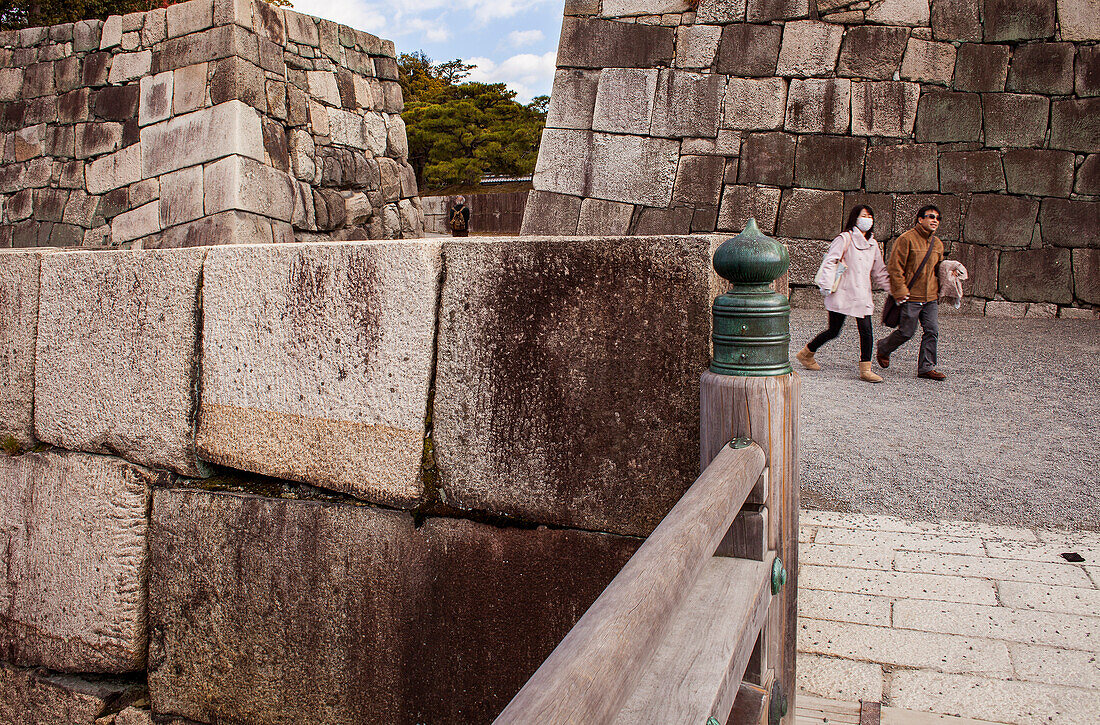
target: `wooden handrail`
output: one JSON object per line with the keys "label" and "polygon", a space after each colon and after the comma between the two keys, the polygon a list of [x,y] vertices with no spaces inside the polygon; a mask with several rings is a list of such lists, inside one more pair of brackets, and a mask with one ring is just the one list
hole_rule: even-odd
{"label": "wooden handrail", "polygon": [[725,446],[495,721],[496,725],[562,724],[593,725],[612,722],[634,687],[670,620],[725,534],[765,467],[765,454],[757,444],[739,449]]}

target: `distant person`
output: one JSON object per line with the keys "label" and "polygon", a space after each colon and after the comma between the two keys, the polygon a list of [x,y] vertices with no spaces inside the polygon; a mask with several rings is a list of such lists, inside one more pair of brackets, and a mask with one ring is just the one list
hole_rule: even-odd
{"label": "distant person", "polygon": [[935,234],[941,222],[941,213],[935,205],[927,205],[917,211],[916,226],[898,237],[892,248],[887,267],[889,273],[891,294],[899,308],[900,314],[897,327],[890,335],[878,342],[876,356],[878,364],[883,368],[889,368],[891,353],[914,336],[918,320],[922,328],[917,370],[918,377],[941,381],[947,377],[937,370],[938,314],[939,285],[937,267],[944,258],[944,244]]}
{"label": "distant person", "polygon": [[460,195],[456,197],[453,205],[450,210],[450,217],[449,226],[453,237],[466,237],[469,233],[469,228],[470,210],[465,204],[465,197]]}
{"label": "distant person", "polygon": [[874,219],[872,207],[857,204],[850,212],[844,232],[833,240],[815,277],[815,281],[825,296],[824,304],[828,314],[828,327],[812,339],[795,357],[809,370],[819,370],[820,366],[814,359],[815,352],[823,345],[838,336],[847,316],[855,318],[860,340],[859,378],[870,383],[882,383],[882,378],[871,370],[873,338],[871,320],[874,310],[871,284],[886,290],[889,281],[881,250],[872,233]]}

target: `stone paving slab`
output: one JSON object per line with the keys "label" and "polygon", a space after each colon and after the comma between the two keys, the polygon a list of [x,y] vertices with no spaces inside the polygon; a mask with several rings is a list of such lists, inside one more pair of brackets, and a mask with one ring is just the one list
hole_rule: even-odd
{"label": "stone paving slab", "polygon": [[1027,581],[1041,583],[1053,581],[1077,586],[1089,586],[1088,576],[1080,568],[1069,564],[1049,564],[1041,562],[1008,560],[945,554],[931,554],[911,552],[899,552],[894,561],[896,570],[953,576],[954,575],[1016,581]]}
{"label": "stone paving slab", "polygon": [[988,606],[903,599],[893,604],[893,627],[927,632],[943,632],[977,638],[995,639],[1076,649],[1100,651],[1100,617],[1081,616],[1048,612],[1018,611],[1002,606]]}
{"label": "stone paving slab", "polygon": [[876,571],[838,567],[812,566],[800,567],[799,587],[804,588],[870,594],[882,596],[919,598],[941,601],[954,601],[994,605],[996,598],[995,589],[992,582],[979,579],[893,571]]}
{"label": "stone paving slab", "polygon": [[1066,586],[1052,586],[1021,582],[1002,581],[997,584],[999,598],[1003,605],[1017,609],[1033,609],[1037,610],[1069,613],[1088,612],[1100,613],[1100,590]]}
{"label": "stone paving slab", "polygon": [[891,626],[891,599],[884,597],[842,592],[835,592],[807,589],[801,589],[798,598],[799,615],[806,617],[834,621],[883,626]]}
{"label": "stone paving slab", "polygon": [[820,697],[845,700],[867,700],[877,702],[881,701],[884,690],[884,682],[883,669],[881,665],[871,663],[855,662],[824,656],[804,654],[798,658],[798,679],[801,692]]}
{"label": "stone paving slab", "polygon": [[1019,644],[1011,644],[1009,650],[1017,677],[1021,679],[1057,685],[1072,684],[1076,686],[1086,687],[1100,691],[1100,660],[1095,651],[1090,651],[1037,645]]}

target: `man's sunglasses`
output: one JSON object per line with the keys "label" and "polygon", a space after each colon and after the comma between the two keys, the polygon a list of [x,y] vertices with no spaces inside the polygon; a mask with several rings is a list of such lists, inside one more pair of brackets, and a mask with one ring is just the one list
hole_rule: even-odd
{"label": "man's sunglasses", "polygon": [[926,218],[938,220],[941,218],[938,214],[925,214],[922,218]]}

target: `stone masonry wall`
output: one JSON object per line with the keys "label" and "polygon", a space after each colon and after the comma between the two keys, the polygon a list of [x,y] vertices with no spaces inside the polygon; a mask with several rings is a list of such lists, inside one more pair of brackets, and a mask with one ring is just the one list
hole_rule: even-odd
{"label": "stone masonry wall", "polygon": [[464,723],[492,721],[698,475],[698,376],[709,356],[710,305],[718,285],[710,264],[717,237],[486,238],[207,246],[184,249],[0,249],[0,350],[0,562],[0,721],[20,724],[149,725],[151,713],[177,723]]}
{"label": "stone masonry wall", "polygon": [[422,224],[414,173],[407,161],[407,146],[393,42],[256,0],[193,0],[163,9],[49,27],[0,33],[0,246],[177,247],[225,243],[421,236]]}
{"label": "stone masonry wall", "polygon": [[568,0],[551,103],[523,233],[658,234],[740,230],[750,216],[789,246],[792,258],[791,285],[809,285],[827,244],[839,231],[852,204],[868,203],[876,212],[875,235],[884,242],[911,227],[918,206],[935,202],[945,214],[939,234],[970,273],[968,310],[1015,313],[1054,313],[1060,308],[1100,306],[1100,4],[1089,0]]}

